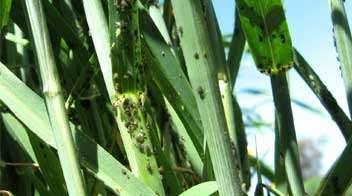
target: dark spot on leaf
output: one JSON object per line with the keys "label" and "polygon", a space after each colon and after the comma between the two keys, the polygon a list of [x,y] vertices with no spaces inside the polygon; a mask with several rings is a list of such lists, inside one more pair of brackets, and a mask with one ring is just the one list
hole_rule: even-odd
{"label": "dark spot on leaf", "polygon": [[178,29],[179,35],[182,36],[183,34],[183,29],[181,25]]}
{"label": "dark spot on leaf", "polygon": [[44,148],[44,144],[42,143],[40,143],[39,146],[42,150]]}
{"label": "dark spot on leaf", "polygon": [[285,43],[286,41],[285,35],[284,34],[280,34],[280,39],[282,43]]}
{"label": "dark spot on leaf", "polygon": [[122,169],[122,173],[123,175],[127,175],[127,171],[124,169]]}
{"label": "dark spot on leaf", "polygon": [[150,162],[148,162],[147,165],[147,169],[150,174],[154,173],[153,172],[152,168],[150,164]]}
{"label": "dark spot on leaf", "polygon": [[201,99],[204,99],[205,98],[205,94],[204,90],[200,85],[197,89],[197,92]]}

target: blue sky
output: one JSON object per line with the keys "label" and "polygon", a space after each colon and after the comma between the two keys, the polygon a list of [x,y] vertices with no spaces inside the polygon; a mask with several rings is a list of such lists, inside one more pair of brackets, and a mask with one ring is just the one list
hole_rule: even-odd
{"label": "blue sky", "polygon": [[[337,55],[333,45],[332,28],[329,5],[327,0],[314,1],[312,0],[285,0],[285,6],[286,14],[292,39],[294,45],[301,53],[316,71],[335,97],[340,105],[348,115],[347,104],[342,80],[337,59]],[[305,102],[319,109],[323,115],[314,114],[294,105],[293,110],[297,135],[298,139],[311,138],[314,143],[323,151],[323,155],[321,174],[324,174],[343,149],[345,143],[338,129],[318,100],[294,70],[290,70],[290,77],[291,97]],[[270,82],[268,77],[259,73],[256,70],[251,57],[248,55],[243,58],[238,80],[235,91],[240,93],[242,89],[249,88],[254,88],[266,90],[269,96],[262,99],[270,98],[271,93]],[[256,145],[258,148],[259,156],[263,156],[268,163],[272,163],[273,157],[273,132],[269,129],[261,129],[263,130],[249,133],[249,147],[254,151]],[[234,0],[213,0],[214,5],[221,29],[224,34],[231,33],[233,29],[234,19]],[[258,108],[258,111],[266,122],[273,122],[273,106],[270,102]],[[262,101],[244,94],[238,93],[238,97],[241,107],[250,107]],[[351,3],[346,3],[347,14],[352,10]],[[256,143],[253,136],[256,135]],[[350,22],[352,20],[349,14]]]}

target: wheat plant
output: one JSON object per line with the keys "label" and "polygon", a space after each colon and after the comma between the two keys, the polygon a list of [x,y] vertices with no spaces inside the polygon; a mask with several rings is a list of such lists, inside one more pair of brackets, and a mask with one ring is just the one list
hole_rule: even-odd
{"label": "wheat plant", "polygon": [[[0,0],[0,195],[70,195],[74,196],[93,195],[179,195],[183,196],[200,195],[287,195],[302,196],[307,194],[307,186],[303,180],[290,97],[287,73],[296,70],[336,123],[347,143],[345,149],[322,180],[314,195],[344,195],[352,182],[351,149],[352,122],[304,57],[293,47],[283,5],[281,0],[235,0],[234,29],[229,42],[225,41],[219,27],[213,5],[217,1],[205,0],[166,0],[159,3],[152,0]],[[242,56],[247,53],[246,44],[258,71],[270,78],[275,111],[275,169],[247,151],[246,129],[240,104],[237,100],[234,90]],[[352,106],[351,86],[352,40],[343,0],[329,0],[335,40],[350,110]],[[257,173],[257,180],[253,181],[253,173]]]}

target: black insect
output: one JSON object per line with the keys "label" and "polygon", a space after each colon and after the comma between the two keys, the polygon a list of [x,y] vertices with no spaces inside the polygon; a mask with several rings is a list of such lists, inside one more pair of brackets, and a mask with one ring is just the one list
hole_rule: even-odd
{"label": "black insect", "polygon": [[204,90],[200,85],[197,89],[197,92],[201,99],[204,99],[205,98],[205,94]]}

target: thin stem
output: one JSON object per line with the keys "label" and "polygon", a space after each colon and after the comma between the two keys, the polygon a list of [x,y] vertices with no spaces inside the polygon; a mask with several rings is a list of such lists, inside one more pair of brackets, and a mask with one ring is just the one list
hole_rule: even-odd
{"label": "thin stem", "polygon": [[65,110],[61,86],[54,58],[47,27],[42,5],[40,0],[25,0],[25,3],[29,19],[38,60],[43,87],[43,93],[45,97],[47,111],[49,116],[51,126],[58,149],[58,154],[63,171],[69,194],[78,196],[85,195],[85,183],[82,177],[79,164],[76,150]]}

